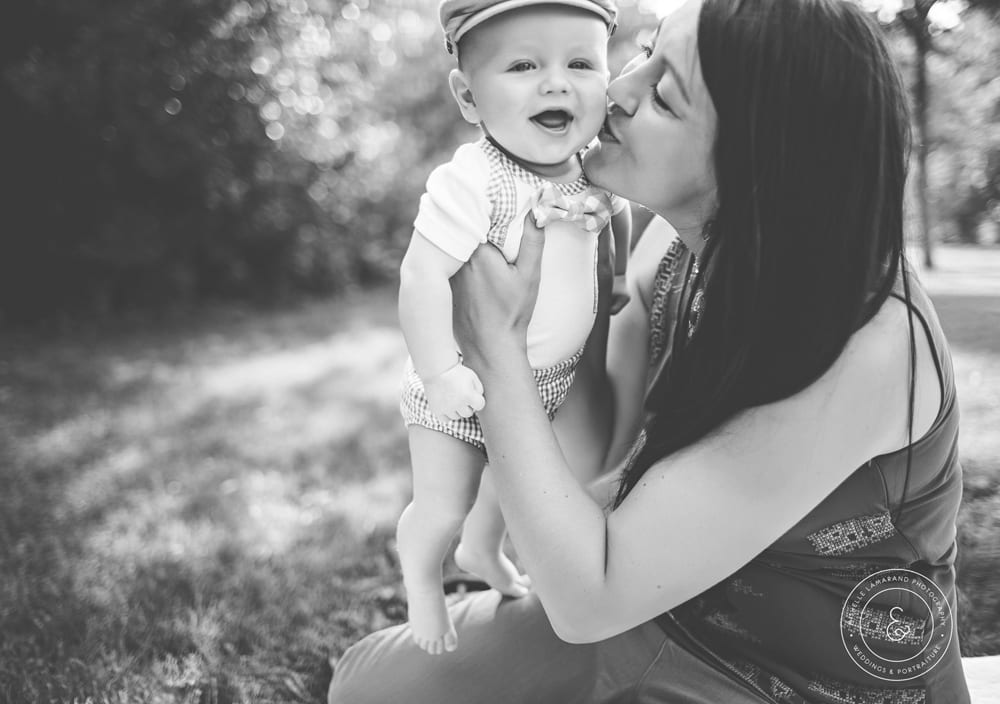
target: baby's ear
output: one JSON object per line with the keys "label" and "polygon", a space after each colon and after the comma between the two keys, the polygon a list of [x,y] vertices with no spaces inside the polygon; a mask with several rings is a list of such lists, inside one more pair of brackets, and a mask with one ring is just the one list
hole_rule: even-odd
{"label": "baby's ear", "polygon": [[449,75],[449,84],[452,94],[456,101],[465,120],[472,124],[477,125],[481,122],[472,92],[470,82],[468,76],[460,69],[456,68],[451,71]]}

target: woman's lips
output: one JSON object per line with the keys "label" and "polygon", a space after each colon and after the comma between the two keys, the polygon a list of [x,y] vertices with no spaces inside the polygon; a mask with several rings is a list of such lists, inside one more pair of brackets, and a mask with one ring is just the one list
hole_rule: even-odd
{"label": "woman's lips", "polygon": [[606,119],[598,135],[598,139],[602,142],[608,142],[619,143],[619,141],[613,132],[609,120]]}

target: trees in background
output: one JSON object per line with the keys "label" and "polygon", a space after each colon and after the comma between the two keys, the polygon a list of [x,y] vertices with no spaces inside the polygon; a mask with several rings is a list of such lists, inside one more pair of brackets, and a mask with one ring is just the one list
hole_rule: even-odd
{"label": "trees in background", "polygon": [[[0,321],[28,320],[83,311],[111,314],[227,297],[266,301],[304,292],[325,294],[391,277],[408,238],[418,198],[428,171],[475,132],[462,122],[444,80],[453,60],[443,51],[434,0],[30,0],[0,25],[0,98],[5,106],[7,189],[0,241]],[[967,10],[961,28],[937,38],[927,63],[932,94],[928,124],[928,177],[933,228],[940,235],[968,238],[997,207],[1000,85],[994,71],[1000,52],[997,25],[985,10]],[[611,44],[616,68],[634,51],[634,35],[652,19],[625,1],[622,23]],[[900,45],[904,61],[913,56]]]}
{"label": "trees in background", "polygon": [[980,241],[1000,243],[1000,70],[1000,3],[995,0],[981,0],[974,10],[963,12],[961,29],[934,38],[935,51],[928,56],[928,72],[932,93],[928,124],[929,140],[928,173],[930,185],[931,232],[936,239],[974,243]]}
{"label": "trees in background", "polygon": [[930,231],[929,198],[929,185],[927,176],[929,91],[928,82],[927,59],[931,49],[932,33],[936,30],[941,33],[959,26],[958,14],[945,12],[945,16],[936,20],[931,15],[932,10],[944,7],[936,0],[913,0],[912,5],[903,6],[897,13],[896,18],[913,41],[914,49],[914,73],[911,92],[914,108],[913,119],[915,176],[917,237],[923,248],[923,266],[933,268],[933,242]]}
{"label": "trees in background", "polygon": [[443,79],[447,60],[435,39],[436,21],[421,0],[388,0],[372,4],[339,0],[35,0],[17,22],[5,21],[2,31],[3,99],[13,107],[7,132],[14,151],[6,166],[17,185],[9,196],[0,245],[0,312],[13,319],[84,308],[109,312],[223,296],[268,300],[296,291],[328,292],[377,278],[386,268],[410,215],[412,192],[428,155],[445,147],[456,127]]}
{"label": "trees in background", "polygon": [[969,242],[994,238],[1000,215],[1000,159],[995,155],[1000,146],[1000,85],[995,68],[1000,60],[1000,43],[997,32],[1000,3],[994,0],[859,0],[888,28],[910,89],[913,118],[913,154],[910,181],[911,236],[921,245],[924,266],[933,268],[933,243],[939,239]]}

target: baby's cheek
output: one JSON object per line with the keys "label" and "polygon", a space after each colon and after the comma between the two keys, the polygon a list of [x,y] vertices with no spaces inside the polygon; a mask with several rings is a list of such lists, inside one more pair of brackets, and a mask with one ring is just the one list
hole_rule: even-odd
{"label": "baby's cheek", "polygon": [[605,120],[607,112],[607,101],[605,91],[601,90],[588,96],[585,107],[584,116],[584,121],[588,130],[593,130],[595,133],[599,131]]}

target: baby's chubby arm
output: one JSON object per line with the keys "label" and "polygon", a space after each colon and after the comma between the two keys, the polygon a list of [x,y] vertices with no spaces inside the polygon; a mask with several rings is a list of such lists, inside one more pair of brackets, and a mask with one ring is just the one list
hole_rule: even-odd
{"label": "baby's chubby arm", "polygon": [[456,420],[461,417],[468,417],[485,406],[483,389],[477,374],[460,363],[452,326],[452,295],[449,280],[464,263],[439,249],[415,229],[400,269],[400,286],[398,306],[400,323],[415,370],[423,382],[431,412],[442,420]]}

